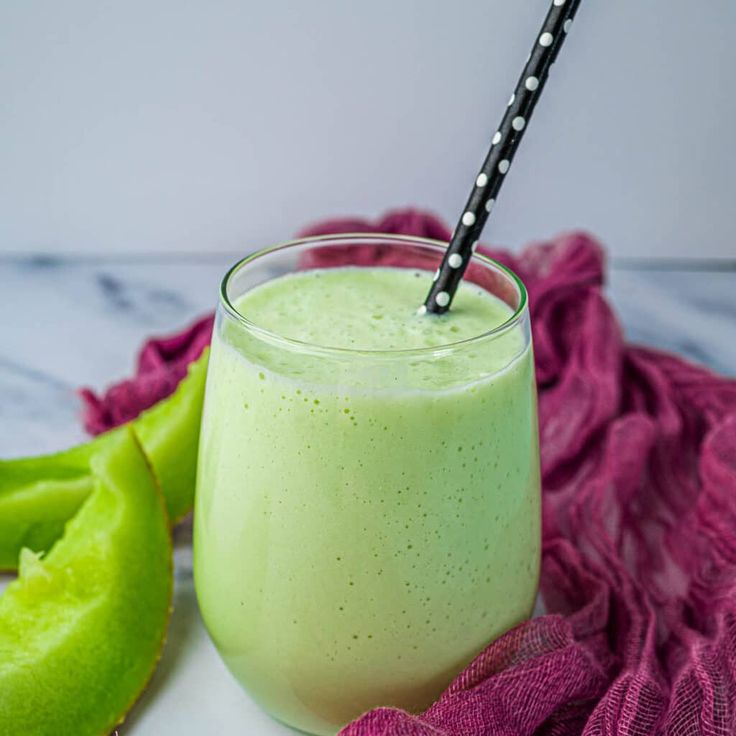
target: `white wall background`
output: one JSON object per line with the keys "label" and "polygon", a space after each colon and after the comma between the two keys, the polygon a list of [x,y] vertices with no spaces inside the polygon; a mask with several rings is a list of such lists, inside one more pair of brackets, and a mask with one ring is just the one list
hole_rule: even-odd
{"label": "white wall background", "polygon": [[[0,251],[172,251],[243,250],[285,238],[306,222],[331,214],[375,214],[389,207],[417,203],[452,220],[460,210],[549,0],[73,0],[0,0]],[[590,228],[619,256],[736,256],[736,2],[732,0],[585,0],[488,227],[489,240],[513,246],[575,226]]]}

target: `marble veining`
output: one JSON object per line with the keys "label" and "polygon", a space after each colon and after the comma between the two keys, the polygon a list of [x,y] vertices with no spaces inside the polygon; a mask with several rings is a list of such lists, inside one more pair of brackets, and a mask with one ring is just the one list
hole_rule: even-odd
{"label": "marble veining", "polygon": [[[148,335],[172,332],[215,306],[221,276],[239,254],[222,254],[205,257],[137,258],[68,258],[40,255],[0,258],[0,458],[58,450],[84,440],[78,419],[79,406],[75,391],[82,384],[98,389],[131,373],[139,344]],[[176,578],[175,607],[165,654],[152,682],[118,733],[140,736],[159,734],[243,733],[276,736],[295,733],[265,716],[229,676],[206,635],[197,610],[191,571],[190,531],[185,525],[176,535]],[[622,322],[628,340],[670,350],[731,376],[736,372],[736,270],[691,270],[614,268],[610,272],[607,293]]]}
{"label": "marble veining", "polygon": [[736,372],[736,270],[690,271],[660,270],[625,270],[613,268],[611,272],[608,294],[630,341],[674,352],[726,375],[733,376]]}

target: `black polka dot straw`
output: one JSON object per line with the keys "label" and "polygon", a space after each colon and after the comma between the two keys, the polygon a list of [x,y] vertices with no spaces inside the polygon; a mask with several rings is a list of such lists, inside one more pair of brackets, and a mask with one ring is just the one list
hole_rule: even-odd
{"label": "black polka dot straw", "polygon": [[467,266],[487,219],[493,208],[498,194],[547,79],[550,68],[554,62],[569,30],[581,0],[554,0],[538,36],[498,129],[492,137],[491,146],[470,195],[424,304],[420,312],[443,313],[447,311]]}

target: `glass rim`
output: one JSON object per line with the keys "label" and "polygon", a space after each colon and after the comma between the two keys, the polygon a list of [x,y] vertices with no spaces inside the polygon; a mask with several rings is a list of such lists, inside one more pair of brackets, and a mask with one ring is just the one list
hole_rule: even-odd
{"label": "glass rim", "polygon": [[457,349],[498,337],[516,327],[528,310],[528,294],[525,285],[513,270],[492,258],[476,252],[471,255],[471,260],[485,267],[498,270],[515,285],[519,293],[519,304],[507,320],[493,328],[477,335],[441,345],[404,349],[368,349],[333,347],[291,338],[258,325],[239,312],[228,296],[228,287],[233,277],[244,268],[269,255],[292,248],[321,242],[327,244],[333,241],[353,241],[366,240],[427,247],[433,250],[444,252],[449,244],[440,240],[410,235],[375,232],[351,232],[312,236],[288,240],[255,251],[239,260],[227,270],[221,282],[220,291],[220,304],[227,315],[256,336],[270,342],[313,353],[338,356],[363,356],[372,358],[444,355]]}

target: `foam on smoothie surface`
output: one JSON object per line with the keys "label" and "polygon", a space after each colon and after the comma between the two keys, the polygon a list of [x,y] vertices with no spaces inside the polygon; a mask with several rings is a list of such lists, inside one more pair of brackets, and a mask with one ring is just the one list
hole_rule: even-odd
{"label": "foam on smoothie surface", "polygon": [[474,284],[462,282],[453,302],[452,310],[441,317],[417,315],[417,307],[422,304],[431,276],[431,272],[408,269],[347,267],[298,272],[266,282],[242,296],[235,304],[236,309],[254,324],[281,336],[325,347],[371,350],[393,350],[438,347],[481,335],[507,321],[513,313],[510,307]]}

